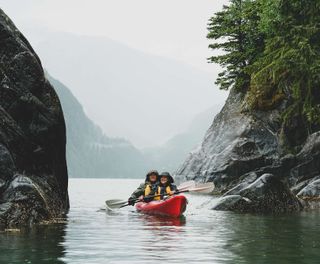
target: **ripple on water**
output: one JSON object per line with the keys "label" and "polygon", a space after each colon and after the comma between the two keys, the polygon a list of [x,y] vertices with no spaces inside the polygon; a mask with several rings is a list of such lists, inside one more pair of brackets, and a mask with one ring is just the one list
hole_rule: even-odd
{"label": "ripple on water", "polygon": [[184,217],[180,219],[170,219],[143,215],[136,212],[133,207],[127,207],[117,211],[109,212],[99,210],[106,199],[119,198],[125,199],[140,182],[136,180],[102,180],[70,179],[70,197],[72,206],[68,218],[68,223],[51,226],[41,227],[30,232],[21,232],[17,234],[0,234],[0,263],[131,263],[240,263],[317,263],[319,258],[320,238],[319,232],[320,222],[320,212],[301,213],[278,216],[264,216],[213,211],[200,205],[206,204],[210,205],[209,196],[195,196],[189,195],[189,205]]}

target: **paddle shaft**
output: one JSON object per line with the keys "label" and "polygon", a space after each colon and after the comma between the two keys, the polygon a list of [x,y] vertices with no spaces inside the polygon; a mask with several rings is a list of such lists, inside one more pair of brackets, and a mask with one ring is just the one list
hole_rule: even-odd
{"label": "paddle shaft", "polygon": [[[161,195],[146,196],[149,198],[154,198],[164,196],[171,196],[168,194],[159,194]],[[174,195],[182,193],[191,192],[188,190],[184,190],[182,191],[178,191],[174,193]],[[121,208],[128,206],[129,206],[129,203],[126,204],[120,207]],[[137,199],[136,198],[135,203],[140,201],[140,199]]]}
{"label": "paddle shaft", "polygon": [[[213,183],[205,183],[207,184],[202,184],[202,186],[200,187],[192,187],[194,188],[187,186],[181,186],[181,190],[176,191],[174,194],[177,194],[191,192],[200,192],[207,191],[207,193],[212,192],[214,185]],[[124,207],[129,206],[129,204],[127,201],[123,201],[116,199],[112,200],[110,200],[106,201],[107,207],[109,206],[112,209],[118,209]],[[157,197],[166,196],[170,196],[167,194],[159,194],[161,195],[146,196],[151,199]],[[140,199],[136,199],[132,201],[135,203],[140,201]],[[185,188],[187,188],[189,187],[189,189],[185,190]],[[112,201],[111,202],[111,203],[108,202]]]}

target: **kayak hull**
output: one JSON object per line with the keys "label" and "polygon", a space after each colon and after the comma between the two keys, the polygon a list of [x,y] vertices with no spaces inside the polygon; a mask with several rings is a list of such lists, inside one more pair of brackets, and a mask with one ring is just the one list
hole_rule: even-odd
{"label": "kayak hull", "polygon": [[157,215],[173,217],[179,217],[185,212],[187,204],[187,200],[185,196],[181,195],[177,195],[169,198],[165,200],[157,201],[152,201],[148,203],[142,202],[137,202],[136,207],[137,211],[143,213],[153,215]]}

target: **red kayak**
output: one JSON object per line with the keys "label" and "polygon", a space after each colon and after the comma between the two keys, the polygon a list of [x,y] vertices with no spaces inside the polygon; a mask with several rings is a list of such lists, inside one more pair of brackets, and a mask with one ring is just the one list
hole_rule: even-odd
{"label": "red kayak", "polygon": [[154,215],[158,215],[174,217],[178,217],[182,215],[185,211],[186,210],[187,200],[185,196],[181,195],[176,195],[165,200],[157,201],[152,201],[148,203],[142,202],[138,202],[136,205],[137,212],[138,211],[142,213]]}

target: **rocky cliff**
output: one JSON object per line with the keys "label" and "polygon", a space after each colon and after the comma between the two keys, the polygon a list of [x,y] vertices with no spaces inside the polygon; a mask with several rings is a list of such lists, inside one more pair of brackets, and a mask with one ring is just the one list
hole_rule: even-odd
{"label": "rocky cliff", "polygon": [[213,181],[216,186],[216,192],[224,195],[214,209],[256,212],[276,212],[298,210],[303,206],[309,206],[310,202],[320,199],[320,132],[303,136],[306,130],[302,121],[294,120],[289,127],[283,128],[280,121],[282,112],[286,106],[285,100],[279,107],[271,111],[246,111],[246,101],[245,94],[232,90],[221,112],[217,115],[207,133],[201,146],[189,155],[176,174],[177,180],[192,179],[200,181]]}
{"label": "rocky cliff", "polygon": [[69,206],[67,189],[68,179],[65,155],[66,136],[64,119],[59,100],[53,88],[46,79],[39,59],[28,42],[0,8],[0,223],[1,227],[28,225],[42,221],[60,217],[65,213]]}

